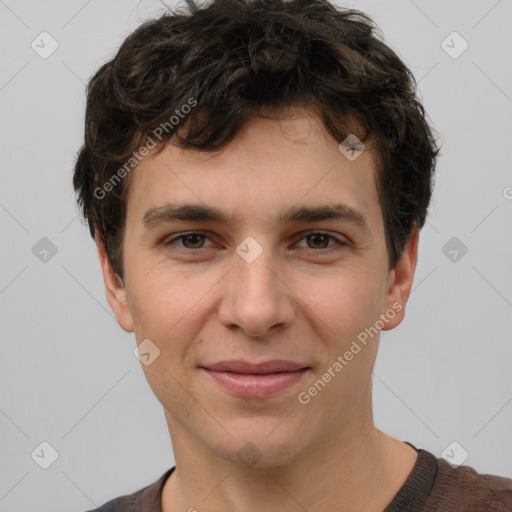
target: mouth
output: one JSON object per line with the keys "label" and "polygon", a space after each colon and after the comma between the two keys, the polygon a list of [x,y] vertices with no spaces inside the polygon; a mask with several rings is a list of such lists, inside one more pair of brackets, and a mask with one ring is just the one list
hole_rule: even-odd
{"label": "mouth", "polygon": [[199,368],[208,374],[213,381],[230,394],[242,398],[266,398],[290,388],[298,383],[311,368],[291,361],[275,360],[259,363],[248,363],[244,361],[226,361]]}

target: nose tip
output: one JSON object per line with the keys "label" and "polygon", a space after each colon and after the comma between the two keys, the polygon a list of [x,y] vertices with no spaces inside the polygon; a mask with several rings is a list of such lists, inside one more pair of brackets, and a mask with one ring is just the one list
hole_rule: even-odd
{"label": "nose tip", "polygon": [[[247,237],[246,242],[239,245],[243,255],[251,254],[251,258],[240,256],[227,276],[221,305],[219,311],[219,319],[227,327],[237,326],[243,329],[246,335],[257,340],[266,336],[271,328],[281,324],[286,324],[292,321],[293,311],[287,290],[276,276],[274,271],[270,269],[270,251],[263,251],[263,247],[255,238]],[[261,247],[261,252],[257,247]]]}

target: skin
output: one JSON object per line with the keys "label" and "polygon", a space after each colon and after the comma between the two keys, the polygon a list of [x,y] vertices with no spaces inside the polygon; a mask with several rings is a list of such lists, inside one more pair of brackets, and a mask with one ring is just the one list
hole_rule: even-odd
{"label": "skin", "polygon": [[[137,344],[148,338],[160,349],[160,356],[143,369],[149,384],[164,408],[177,468],[165,484],[162,496],[162,511],[190,510],[227,511],[382,511],[402,486],[417,460],[414,449],[378,430],[373,424],[371,378],[380,338],[377,334],[308,404],[301,404],[296,397],[315,383],[362,332],[398,303],[403,306],[382,329],[391,330],[402,322],[416,267],[419,234],[415,228],[396,267],[389,271],[382,214],[375,184],[376,169],[371,151],[364,151],[354,162],[346,159],[313,112],[293,108],[279,119],[254,118],[227,148],[213,154],[180,149],[170,143],[160,154],[145,157],[130,177],[124,245],[124,282],[116,276],[99,240],[97,246],[109,303],[124,331],[135,332]],[[269,398],[243,399],[226,393],[198,366],[223,360],[240,359],[259,361],[278,358],[292,360],[312,367],[297,384]],[[231,227],[214,222],[173,221],[147,231],[142,220],[147,209],[177,201],[214,205],[239,220]],[[342,201],[367,217],[368,231],[343,219],[277,225],[277,212],[295,205],[318,206]],[[250,264],[235,251],[247,236],[253,236],[264,252]],[[244,465],[236,453],[249,442],[256,447],[261,459],[253,466]],[[170,247],[163,244],[173,236],[197,230],[207,237],[176,240]],[[337,240],[305,236],[318,231],[330,234],[347,245],[337,245]],[[322,254],[322,248],[335,248]]]}

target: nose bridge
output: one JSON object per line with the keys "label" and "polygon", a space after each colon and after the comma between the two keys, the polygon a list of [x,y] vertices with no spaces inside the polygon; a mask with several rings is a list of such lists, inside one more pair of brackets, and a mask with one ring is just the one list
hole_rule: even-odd
{"label": "nose bridge", "polygon": [[235,324],[253,336],[261,336],[274,325],[290,322],[293,314],[293,309],[286,292],[286,288],[276,276],[278,265],[276,265],[273,256],[273,250],[269,247],[263,247],[263,237],[258,241],[252,237],[246,237],[236,249],[233,260],[233,268],[227,277],[221,306],[219,312],[220,321],[227,326]]}
{"label": "nose bridge", "polygon": [[269,246],[263,250],[263,246],[250,237],[251,239],[244,241],[238,246],[236,251],[237,255],[234,259],[233,277],[241,287],[246,289],[247,294],[256,295],[273,295],[275,286],[275,271],[270,270],[276,266],[273,260],[272,250]]}

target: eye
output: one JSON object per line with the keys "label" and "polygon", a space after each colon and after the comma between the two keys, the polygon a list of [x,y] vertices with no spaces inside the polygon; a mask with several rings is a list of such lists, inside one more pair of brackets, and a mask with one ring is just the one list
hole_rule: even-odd
{"label": "eye", "polygon": [[[305,240],[307,244],[307,248],[313,249],[317,252],[329,251],[342,246],[347,245],[336,237],[328,233],[322,232],[310,232],[304,236],[301,240]],[[329,240],[333,240],[336,242],[332,245],[328,246]]]}
{"label": "eye", "polygon": [[190,233],[183,234],[174,237],[163,242],[164,246],[167,247],[174,245],[179,239],[183,244],[178,247],[190,250],[200,249],[204,247],[203,244],[205,239],[209,239],[205,234],[197,232],[192,232]]}
{"label": "eye", "polygon": [[[198,232],[189,232],[175,236],[162,242],[165,248],[174,246],[179,249],[189,252],[209,247],[212,245],[204,245],[205,240],[211,240],[206,234]],[[305,240],[307,245],[306,248],[318,253],[334,250],[346,245],[346,244],[336,237],[328,233],[322,232],[310,232],[303,236],[300,241]],[[329,246],[329,241],[335,242]]]}

